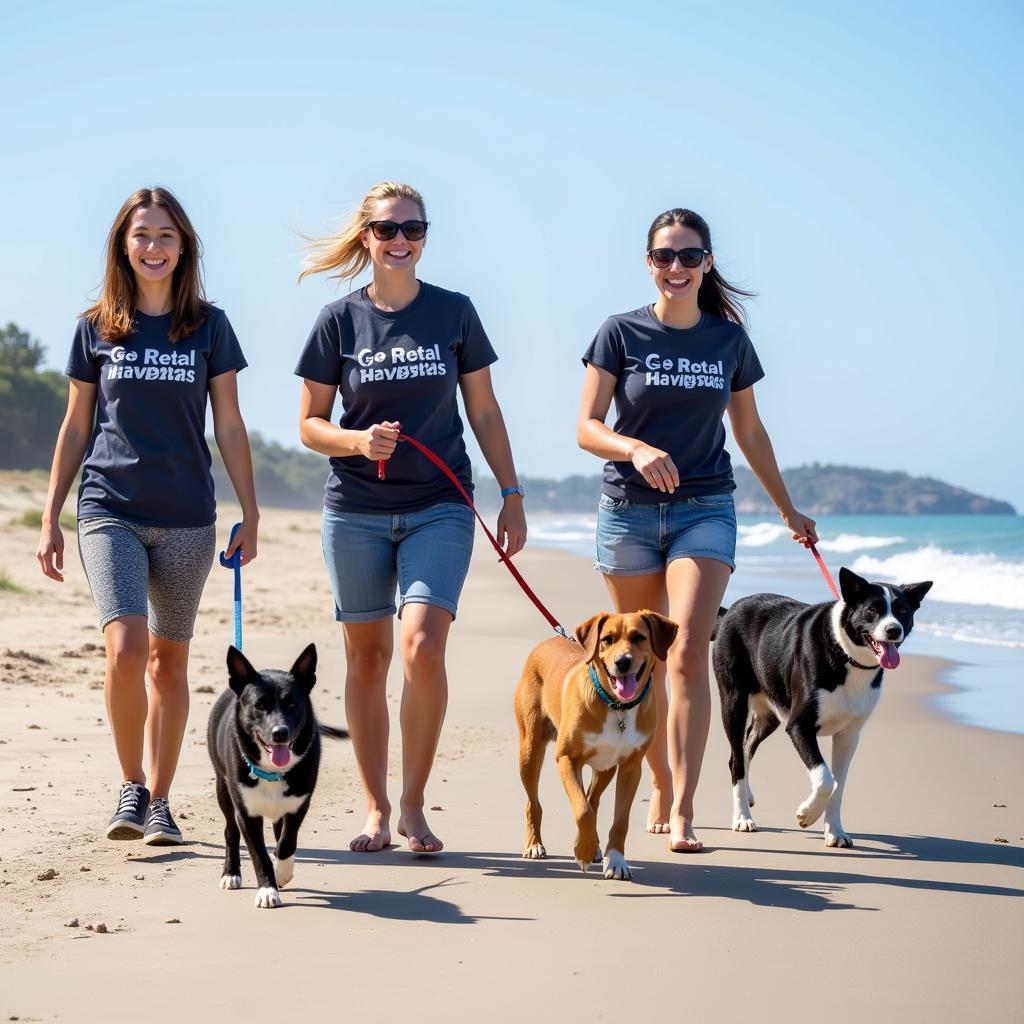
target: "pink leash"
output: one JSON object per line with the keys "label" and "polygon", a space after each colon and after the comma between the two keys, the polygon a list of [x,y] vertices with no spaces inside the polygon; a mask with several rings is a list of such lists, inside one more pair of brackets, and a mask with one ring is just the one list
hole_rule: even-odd
{"label": "pink leash", "polygon": [[836,600],[841,600],[840,594],[822,558],[818,552],[815,545],[812,542],[809,546],[811,552],[816,560],[821,571],[832,593]]}

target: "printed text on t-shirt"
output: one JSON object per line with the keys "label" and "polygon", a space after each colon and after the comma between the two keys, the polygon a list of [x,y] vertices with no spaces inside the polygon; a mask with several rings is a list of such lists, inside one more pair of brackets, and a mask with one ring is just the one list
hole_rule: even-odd
{"label": "printed text on t-shirt", "polygon": [[147,348],[143,352],[142,366],[136,365],[140,354],[136,351],[128,351],[122,346],[115,346],[111,351],[107,375],[108,379],[124,379],[157,380],[191,383],[195,383],[195,350],[177,353],[160,353],[158,349]]}
{"label": "printed text on t-shirt", "polygon": [[[354,356],[360,367],[360,382],[367,382],[389,380],[403,380],[416,377],[445,375],[447,371],[445,364],[441,360],[439,344],[425,347],[420,346],[408,349],[396,347],[375,352],[370,349],[362,349]],[[390,366],[376,365],[390,361]]]}
{"label": "printed text on t-shirt", "polygon": [[712,362],[703,361],[699,362],[692,361],[684,357],[672,358],[665,358],[655,352],[646,357],[645,366],[647,370],[645,383],[649,386],[673,386],[691,389],[701,387],[724,391],[725,381],[722,361]]}

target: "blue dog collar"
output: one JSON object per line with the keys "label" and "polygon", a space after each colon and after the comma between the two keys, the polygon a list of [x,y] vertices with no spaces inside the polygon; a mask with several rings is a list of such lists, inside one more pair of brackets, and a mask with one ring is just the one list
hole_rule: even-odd
{"label": "blue dog collar", "polygon": [[249,769],[249,777],[254,781],[261,779],[272,782],[278,782],[284,780],[284,773],[268,772],[255,765],[243,752],[242,757]]}
{"label": "blue dog collar", "polygon": [[650,690],[652,679],[650,679],[641,694],[633,700],[625,703],[616,701],[605,691],[601,685],[593,663],[588,664],[589,678],[599,698],[613,710],[619,711],[632,709],[642,702]]}

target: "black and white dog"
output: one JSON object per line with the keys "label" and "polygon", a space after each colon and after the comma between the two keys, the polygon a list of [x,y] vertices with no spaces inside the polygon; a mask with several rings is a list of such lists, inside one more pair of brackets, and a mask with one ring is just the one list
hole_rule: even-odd
{"label": "black and white dog", "polygon": [[[869,582],[844,567],[840,571],[841,601],[811,605],[774,594],[753,594],[720,611],[713,637],[713,664],[720,692],[723,722],[731,750],[730,763],[733,787],[733,830],[756,832],[750,809],[754,802],[749,783],[750,762],[759,744],[782,722],[810,776],[811,793],[797,809],[797,823],[805,828],[815,823],[824,811],[824,836],[827,847],[852,847],[852,840],[841,823],[841,802],[847,774],[862,727],[880,699],[883,670],[899,666],[899,647],[912,630],[914,614],[933,583],[927,582],[899,586]],[[820,750],[818,736],[832,736],[831,771]]]}
{"label": "black and white dog", "polygon": [[[211,710],[207,733],[208,750],[215,771],[217,800],[225,817],[225,859],[220,884],[222,889],[237,889],[241,886],[239,842],[243,837],[257,876],[256,908],[273,908],[281,905],[279,889],[292,880],[298,833],[317,781],[320,757],[320,733],[338,738],[347,738],[347,731],[317,724],[309,694],[316,682],[317,651],[311,643],[299,656],[289,672],[256,670],[239,650],[230,646],[227,656],[230,689],[221,694]],[[276,872],[265,845],[263,819],[271,820],[276,841]]]}

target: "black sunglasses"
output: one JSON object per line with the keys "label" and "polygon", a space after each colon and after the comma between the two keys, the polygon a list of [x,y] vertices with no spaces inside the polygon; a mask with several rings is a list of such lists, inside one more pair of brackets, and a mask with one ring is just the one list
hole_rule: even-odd
{"label": "black sunglasses", "polygon": [[420,241],[425,238],[429,222],[421,220],[408,220],[401,223],[385,220],[368,222],[367,227],[371,229],[375,238],[384,241],[389,241],[395,238],[399,230],[408,241]]}
{"label": "black sunglasses", "polygon": [[655,266],[660,269],[670,268],[677,257],[684,268],[696,268],[701,264],[705,256],[710,254],[710,250],[702,248],[691,247],[678,250],[674,250],[670,248],[657,248],[648,250],[648,255]]}

